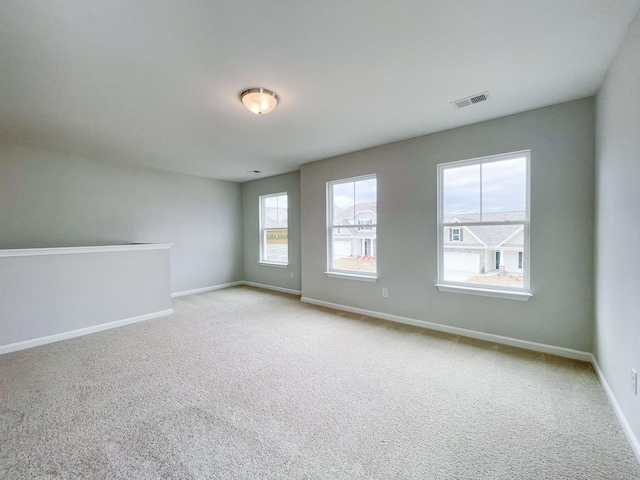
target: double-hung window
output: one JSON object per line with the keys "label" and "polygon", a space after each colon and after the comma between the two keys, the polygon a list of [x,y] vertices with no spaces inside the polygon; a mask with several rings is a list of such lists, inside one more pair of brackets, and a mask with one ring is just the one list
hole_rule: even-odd
{"label": "double-hung window", "polygon": [[327,182],[327,214],[328,226],[327,230],[328,260],[328,267],[327,274],[331,276],[343,276],[361,280],[375,281],[377,274],[377,179],[375,174]]}
{"label": "double-hung window", "polygon": [[438,289],[449,292],[459,292],[526,300],[530,297],[529,281],[530,163],[530,150],[443,164],[438,164]]}
{"label": "double-hung window", "polygon": [[276,265],[288,265],[288,198],[287,193],[278,193],[276,194],[264,195],[260,196],[260,263]]}

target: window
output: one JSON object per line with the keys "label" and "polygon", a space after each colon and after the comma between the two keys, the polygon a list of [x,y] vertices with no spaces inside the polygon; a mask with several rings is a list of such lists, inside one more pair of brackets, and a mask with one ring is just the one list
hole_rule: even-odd
{"label": "window", "polygon": [[480,294],[525,300],[529,298],[529,175],[530,151],[518,152],[438,165],[438,285],[439,290]]}
{"label": "window", "polygon": [[462,230],[459,228],[453,228],[449,229],[450,241],[457,242],[463,241],[462,240]]}
{"label": "window", "polygon": [[376,240],[377,222],[377,180],[375,174],[359,177],[327,182],[328,213],[328,226],[327,230],[328,240],[328,269],[327,274],[331,276],[347,276],[358,279],[375,281],[377,272],[377,244]]}
{"label": "window", "polygon": [[[371,219],[359,219],[357,223],[359,224],[357,225],[371,225]],[[358,230],[361,231],[367,230],[371,230],[371,227],[359,227]]]}
{"label": "window", "polygon": [[280,265],[288,265],[288,200],[287,193],[277,193],[279,194],[264,195],[260,196],[260,263]]}

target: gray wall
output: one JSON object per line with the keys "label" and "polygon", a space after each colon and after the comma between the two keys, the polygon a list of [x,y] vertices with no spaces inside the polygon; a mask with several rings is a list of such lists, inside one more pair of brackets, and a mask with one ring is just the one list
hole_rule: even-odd
{"label": "gray wall", "polygon": [[[244,183],[242,187],[244,267],[244,280],[257,283],[300,291],[301,287],[300,218],[300,172],[290,173]],[[260,256],[259,219],[259,195],[287,192],[289,208],[288,216],[289,236],[289,262],[288,269],[258,264]],[[290,278],[292,272],[295,278]]]}
{"label": "gray wall", "polygon": [[[596,303],[594,349],[595,356],[637,440],[640,440],[640,396],[632,396],[630,384],[630,368],[640,372],[640,143],[640,13],[633,22],[598,94],[596,114],[597,124],[596,157],[597,178],[596,215]],[[640,454],[640,445],[636,444],[637,454]]]}
{"label": "gray wall", "polygon": [[[593,271],[594,99],[588,98],[396,143],[304,165],[301,169],[302,213],[302,276],[303,296],[339,304],[583,351],[591,351],[593,331]],[[436,223],[436,163],[465,159],[531,148],[531,284],[534,297],[526,302],[439,292],[435,286],[437,276]],[[378,180],[378,282],[370,283],[326,277],[326,181],[371,173],[376,173]],[[381,298],[382,287],[389,289],[389,298]]]}
{"label": "gray wall", "polygon": [[116,244],[137,242],[148,243],[172,243],[171,255],[172,293],[242,280],[241,219],[241,189],[239,184],[148,169],[106,163],[42,150],[0,144],[0,245],[1,249]]}
{"label": "gray wall", "polygon": [[135,249],[127,251],[117,251],[6,257],[0,258],[0,347],[15,343],[22,342],[149,314],[154,314],[171,309],[169,249]]}

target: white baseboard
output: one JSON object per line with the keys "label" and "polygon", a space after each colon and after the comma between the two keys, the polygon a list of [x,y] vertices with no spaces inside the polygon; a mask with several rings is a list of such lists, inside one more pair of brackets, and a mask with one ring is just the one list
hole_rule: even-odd
{"label": "white baseboard", "polygon": [[127,325],[144,321],[169,315],[173,313],[173,309],[166,310],[124,319],[75,330],[38,338],[6,345],[0,346],[0,354],[8,353],[29,348],[90,334]]}
{"label": "white baseboard", "polygon": [[170,295],[174,298],[189,295],[206,292],[221,289],[227,288],[231,287],[246,284],[242,281],[233,282],[206,287],[185,291],[173,293]]}
{"label": "white baseboard", "polygon": [[301,301],[308,303],[313,304],[387,320],[394,322],[416,326],[438,331],[497,343],[521,348],[583,361],[590,362],[592,358],[591,353],[513,338],[456,327],[405,317],[373,311],[342,305],[302,296]]}
{"label": "white baseboard", "polygon": [[281,292],[296,295],[301,295],[301,291],[297,290],[280,287],[263,284],[252,282],[244,281],[239,283],[249,286]]}
{"label": "white baseboard", "polygon": [[611,389],[594,355],[591,355],[591,361],[596,373],[612,407],[617,416],[620,423],[627,437],[633,451],[638,461],[640,462],[640,441],[634,434]]}
{"label": "white baseboard", "polygon": [[172,298],[201,293],[242,285],[250,286],[286,293],[297,295],[301,295],[301,291],[297,290],[253,282],[243,281],[238,281],[234,282],[195,289],[187,291],[172,293]]}

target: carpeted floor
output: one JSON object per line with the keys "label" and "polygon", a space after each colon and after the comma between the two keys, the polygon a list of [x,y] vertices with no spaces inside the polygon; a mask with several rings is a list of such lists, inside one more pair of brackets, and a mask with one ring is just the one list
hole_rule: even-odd
{"label": "carpeted floor", "polygon": [[302,304],[297,297],[246,287],[238,287],[175,299],[175,315],[66,341],[0,356],[0,478],[21,479],[33,478],[326,479],[640,479],[640,468],[590,365],[583,363]]}

